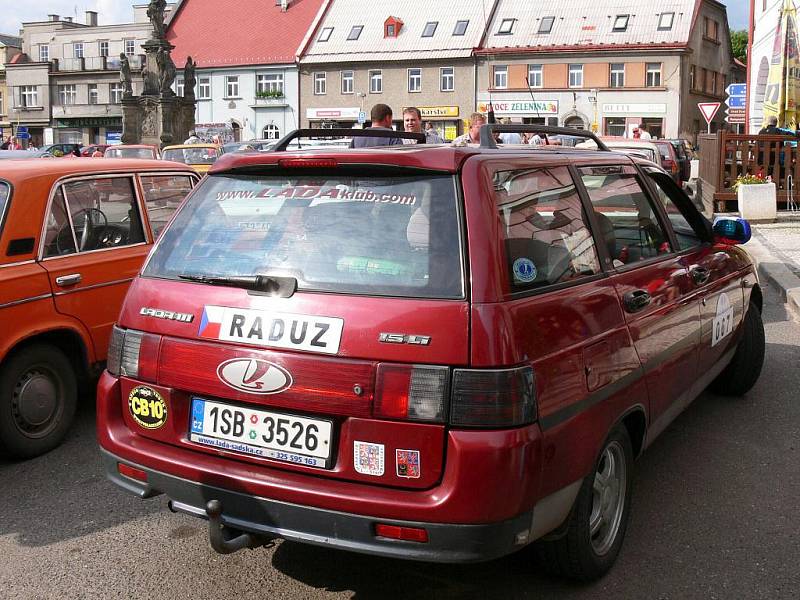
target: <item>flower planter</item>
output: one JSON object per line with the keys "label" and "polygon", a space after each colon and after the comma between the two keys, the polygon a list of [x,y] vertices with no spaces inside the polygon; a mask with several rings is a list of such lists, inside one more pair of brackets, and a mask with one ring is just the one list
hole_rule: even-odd
{"label": "flower planter", "polygon": [[775,221],[777,217],[777,208],[776,187],[774,183],[766,183],[764,184],[742,185],[738,186],[738,205],[741,216],[749,221]]}

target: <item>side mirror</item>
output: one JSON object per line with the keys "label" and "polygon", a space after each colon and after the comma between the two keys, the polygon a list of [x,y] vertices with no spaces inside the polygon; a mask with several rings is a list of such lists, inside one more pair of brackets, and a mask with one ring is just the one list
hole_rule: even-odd
{"label": "side mirror", "polygon": [[728,244],[746,244],[751,238],[751,228],[749,222],[742,218],[718,218],[713,225],[713,231],[716,242]]}

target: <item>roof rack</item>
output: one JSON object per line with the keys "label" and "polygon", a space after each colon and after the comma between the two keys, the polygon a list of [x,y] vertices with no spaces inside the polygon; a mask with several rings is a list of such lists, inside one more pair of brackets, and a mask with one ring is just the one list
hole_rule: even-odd
{"label": "roof rack", "polygon": [[322,129],[298,129],[291,132],[278,141],[272,149],[275,152],[282,152],[286,151],[290,143],[298,138],[345,137],[378,137],[395,138],[415,140],[418,144],[422,144],[426,143],[426,137],[424,133],[401,132],[400,131],[379,129],[348,129],[344,128]]}
{"label": "roof rack", "polygon": [[563,127],[558,127],[539,125],[513,124],[486,124],[481,127],[480,132],[480,147],[494,149],[498,147],[494,137],[494,133],[531,133],[542,134],[547,144],[547,135],[555,135],[585,138],[594,142],[600,151],[610,151],[608,147],[595,135],[591,132]]}

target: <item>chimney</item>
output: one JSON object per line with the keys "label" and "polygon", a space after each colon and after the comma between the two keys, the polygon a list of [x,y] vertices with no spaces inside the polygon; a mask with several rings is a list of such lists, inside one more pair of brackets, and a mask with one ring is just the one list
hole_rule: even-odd
{"label": "chimney", "polygon": [[97,27],[98,23],[98,13],[95,11],[85,11],[85,21],[87,26],[93,27]]}
{"label": "chimney", "polygon": [[286,12],[288,9],[289,0],[276,0],[275,3],[276,6],[280,6],[282,12]]}
{"label": "chimney", "polygon": [[58,22],[60,18],[58,14],[49,14],[48,16],[48,20],[52,22]]}
{"label": "chimney", "polygon": [[68,22],[72,22],[73,18],[71,17],[65,17],[67,16],[63,17],[63,21]]}

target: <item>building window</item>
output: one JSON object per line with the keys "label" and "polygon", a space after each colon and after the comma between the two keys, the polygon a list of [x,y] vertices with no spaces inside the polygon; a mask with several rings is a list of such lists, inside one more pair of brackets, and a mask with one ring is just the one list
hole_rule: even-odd
{"label": "building window", "polygon": [[543,65],[539,64],[532,64],[528,66],[528,83],[529,87],[534,88],[543,88]]}
{"label": "building window", "polygon": [[83,58],[84,54],[83,46],[83,42],[74,42],[73,45],[73,57],[76,58]]}
{"label": "building window", "polygon": [[198,99],[211,99],[211,85],[209,77],[200,77],[198,81]]}
{"label": "building window", "polygon": [[629,21],[630,15],[617,15],[613,25],[612,32],[623,32],[627,30]]}
{"label": "building window", "polygon": [[461,20],[457,21],[453,32],[453,36],[464,36],[466,32],[467,28],[469,24],[469,20]]}
{"label": "building window", "polygon": [[327,92],[327,74],[323,72],[314,72],[313,75],[313,91],[314,95],[325,95]]}
{"label": "building window", "polygon": [[239,76],[225,76],[226,88],[226,98],[239,98]]}
{"label": "building window", "polygon": [[267,73],[265,74],[258,74],[256,80],[256,94],[267,94],[277,97],[283,96],[284,77],[283,73]]}
{"label": "building window", "polygon": [[421,92],[421,68],[412,68],[408,70],[408,92],[412,93]]}
{"label": "building window", "polygon": [[516,19],[510,18],[512,19],[503,19],[497,32],[497,35],[512,35],[513,29]]}
{"label": "building window", "polygon": [[108,57],[109,55],[109,42],[107,41],[100,41],[98,45],[99,51],[99,56],[102,57]]}
{"label": "building window", "polygon": [[620,88],[624,87],[625,83],[625,67],[624,63],[612,63],[610,66],[610,88]]}
{"label": "building window", "polygon": [[98,84],[88,84],[88,103],[94,105],[99,104],[99,99]]}
{"label": "building window", "polygon": [[182,97],[184,96],[185,87],[183,78],[177,78],[175,82],[176,94],[177,96]]}
{"label": "building window", "polygon": [[396,26],[393,24],[387,24],[386,26],[385,33],[385,37],[396,37]]}
{"label": "building window", "polygon": [[20,86],[20,102],[22,107],[38,107],[38,86]]}
{"label": "building window", "polygon": [[610,117],[606,119],[605,135],[617,137],[624,137],[626,133],[626,119],[623,117]]}
{"label": "building window", "polygon": [[569,88],[583,88],[583,64],[569,64]]}
{"label": "building window", "polygon": [[110,100],[112,104],[121,104],[124,91],[122,82],[117,82],[110,85]]}
{"label": "building window", "polygon": [[3,115],[4,113],[3,107],[4,109],[3,102],[3,96],[1,92],[0,94],[0,115]]}
{"label": "building window", "polygon": [[674,22],[675,12],[666,12],[661,14],[659,18],[658,29],[660,31],[668,31],[672,30]]}
{"label": "building window", "polygon": [[552,30],[554,24],[555,18],[554,16],[549,16],[541,19],[537,33],[542,34],[549,34]]}
{"label": "building window", "polygon": [[77,93],[76,92],[76,84],[57,85],[59,104],[63,106],[74,105],[76,102]]}
{"label": "building window", "polygon": [[354,71],[341,71],[341,94],[354,94]]}
{"label": "building window", "polygon": [[455,90],[454,81],[454,67],[441,67],[440,70],[440,90],[444,92],[451,92]]}
{"label": "building window", "polygon": [[39,46],[39,62],[45,62],[49,61],[49,46],[45,44]]}
{"label": "building window", "polygon": [[709,40],[716,42],[719,42],[719,25],[717,21],[708,17],[704,17],[704,37]]}
{"label": "building window", "polygon": [[662,63],[646,63],[646,87],[660,87],[662,84],[661,79],[662,79],[661,75]]}
{"label": "building window", "polygon": [[378,70],[373,71],[369,71],[369,77],[370,93],[382,93],[382,71]]}
{"label": "building window", "polygon": [[262,139],[272,140],[276,140],[280,139],[280,130],[278,126],[274,124],[267,124],[263,129],[262,135],[263,137]]}
{"label": "building window", "polygon": [[493,87],[496,89],[506,89],[508,86],[508,65],[495,65],[493,71],[494,75],[493,80]]}
{"label": "building window", "polygon": [[356,25],[352,27],[352,28],[347,38],[348,41],[353,41],[358,40],[360,36],[363,29],[363,25]]}
{"label": "building window", "polygon": [[124,51],[126,55],[131,56],[135,55],[135,40],[131,39],[125,39],[124,42]]}
{"label": "building window", "polygon": [[317,41],[320,42],[328,42],[332,34],[334,28],[330,27],[327,27],[322,29]]}
{"label": "building window", "polygon": [[421,37],[433,37],[437,28],[439,22],[427,22],[423,30]]}

